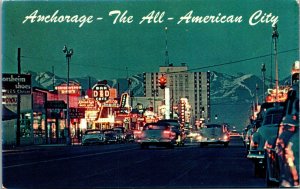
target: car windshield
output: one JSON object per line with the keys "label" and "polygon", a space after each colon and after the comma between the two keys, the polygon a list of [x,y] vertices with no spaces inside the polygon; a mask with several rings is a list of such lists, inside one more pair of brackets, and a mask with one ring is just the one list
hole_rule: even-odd
{"label": "car windshield", "polygon": [[86,131],[85,135],[86,134],[99,134],[103,133],[99,130],[92,130],[90,131]]}

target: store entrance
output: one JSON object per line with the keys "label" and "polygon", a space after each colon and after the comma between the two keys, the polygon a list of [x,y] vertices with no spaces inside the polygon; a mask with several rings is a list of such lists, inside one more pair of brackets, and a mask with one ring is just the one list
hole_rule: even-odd
{"label": "store entrance", "polygon": [[64,127],[61,126],[61,122],[65,121],[64,120],[56,119],[48,119],[47,122],[47,134],[48,144],[59,144],[67,142],[65,140]]}

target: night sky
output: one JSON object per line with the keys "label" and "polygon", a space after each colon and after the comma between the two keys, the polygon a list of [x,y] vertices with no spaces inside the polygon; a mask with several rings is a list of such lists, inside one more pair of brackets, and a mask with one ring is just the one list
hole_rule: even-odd
{"label": "night sky", "polygon": [[[131,75],[146,72],[157,72],[159,66],[165,65],[166,36],[165,27],[168,27],[167,36],[167,44],[170,64],[177,65],[185,62],[192,71],[216,71],[233,75],[240,73],[261,75],[261,63],[266,64],[266,75],[270,78],[271,70],[271,61],[275,67],[270,55],[273,51],[272,42],[272,25],[276,16],[279,34],[278,43],[278,51],[279,79],[289,76],[292,63],[299,59],[299,10],[297,1],[293,0],[174,0],[156,0],[116,1],[108,0],[94,1],[4,1],[2,7],[2,73],[17,73],[17,49],[21,48],[21,65],[22,72],[31,71],[40,72],[51,71],[54,65],[55,74],[62,77],[66,77],[67,73],[66,57],[62,51],[64,45],[75,50],[70,65],[70,77],[77,77],[91,76],[100,79],[124,78]],[[219,16],[219,23],[210,21],[199,23],[192,23],[191,18],[187,24],[188,19],[186,15],[192,12],[192,16]],[[56,16],[57,18],[68,15],[73,22],[62,21],[54,23],[50,18]],[[30,18],[33,14],[47,16],[49,23]],[[155,20],[145,20],[141,22],[143,18],[153,12],[157,16]],[[113,11],[120,11],[123,17],[115,21],[116,15]],[[89,21],[84,23],[73,23],[79,20],[87,19],[91,17]],[[239,22],[232,22],[234,18],[240,18]],[[185,16],[186,19],[179,22],[180,18]],[[226,23],[220,21],[223,15]],[[214,66],[214,65],[226,64],[223,66]],[[253,25],[249,23],[251,17]],[[256,17],[258,13],[262,14]]]}

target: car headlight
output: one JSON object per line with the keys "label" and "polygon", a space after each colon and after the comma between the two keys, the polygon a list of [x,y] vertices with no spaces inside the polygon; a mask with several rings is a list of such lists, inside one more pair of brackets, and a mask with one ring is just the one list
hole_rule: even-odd
{"label": "car headlight", "polygon": [[230,138],[226,135],[224,135],[223,138],[224,140],[228,140]]}
{"label": "car headlight", "polygon": [[197,135],[199,136],[196,136],[196,140],[201,141],[202,140],[202,136],[201,135]]}

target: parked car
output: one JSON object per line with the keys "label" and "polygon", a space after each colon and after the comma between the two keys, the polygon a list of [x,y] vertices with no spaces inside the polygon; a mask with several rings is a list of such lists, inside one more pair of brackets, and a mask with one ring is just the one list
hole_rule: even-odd
{"label": "parked car", "polygon": [[197,138],[197,143],[198,141],[201,147],[205,146],[209,144],[222,144],[226,147],[227,147],[230,141],[230,137],[228,129],[228,126],[224,124],[215,124],[205,123],[200,129],[200,134]]}
{"label": "parked car", "polygon": [[264,151],[265,142],[272,137],[276,136],[277,134],[278,127],[282,119],[283,115],[283,107],[281,106],[275,106],[275,107],[267,109],[263,118],[262,124],[252,136],[250,143],[250,146],[247,158],[253,161],[254,165],[254,172],[255,176],[259,176],[264,177],[265,175],[265,149]]}
{"label": "parked car", "polygon": [[90,129],[92,130],[86,130],[82,137],[82,145],[97,144],[104,144],[105,142],[105,133],[104,135],[103,131],[95,129]]}
{"label": "parked car", "polygon": [[130,130],[126,132],[125,135],[125,142],[130,143],[130,142],[134,142],[135,140],[134,136],[134,132]]}
{"label": "parked car", "polygon": [[179,123],[178,120],[170,119],[161,119],[163,120],[158,120],[157,123],[166,123],[170,125],[171,127],[172,133],[173,131],[176,135],[175,137],[177,146],[183,146],[185,142],[186,136],[184,130],[182,129],[181,128]]}
{"label": "parked car", "polygon": [[120,143],[124,143],[125,141],[126,134],[125,132],[125,128],[123,127],[114,127],[113,130],[116,134],[117,135],[117,139],[118,141],[116,142]]}
{"label": "parked car", "polygon": [[139,141],[140,145],[142,149],[147,148],[150,146],[165,147],[169,148],[173,148],[176,142],[176,138],[175,140],[176,134],[171,129],[171,128],[170,124],[166,123],[147,123],[143,128],[141,135],[141,139]]}
{"label": "parked car", "polygon": [[111,129],[105,129],[107,130],[103,130],[103,131],[105,135],[105,143],[108,144],[117,143],[118,141],[118,137],[116,133]]}
{"label": "parked car", "polygon": [[288,93],[288,97],[286,101],[284,112],[284,116],[278,128],[277,135],[266,142],[265,146],[266,154],[266,182],[267,186],[299,187],[299,83],[295,83],[290,89]]}

